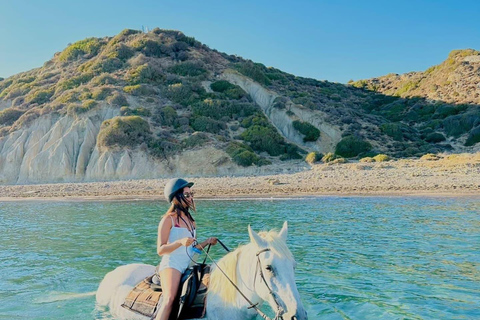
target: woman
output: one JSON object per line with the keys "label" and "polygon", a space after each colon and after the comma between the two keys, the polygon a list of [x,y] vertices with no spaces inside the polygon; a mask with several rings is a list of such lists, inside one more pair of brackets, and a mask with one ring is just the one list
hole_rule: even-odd
{"label": "woman", "polygon": [[217,239],[212,237],[201,243],[197,243],[196,238],[196,223],[189,211],[191,209],[195,212],[195,205],[191,188],[194,183],[181,179],[176,178],[169,181],[165,187],[164,192],[165,197],[171,206],[161,220],[158,227],[157,252],[159,256],[162,256],[162,260],[156,271],[160,277],[162,289],[162,294],[161,305],[157,314],[156,320],[168,320],[176,297],[181,277],[183,273],[189,265],[194,252],[198,252],[209,244],[214,245],[217,243]]}

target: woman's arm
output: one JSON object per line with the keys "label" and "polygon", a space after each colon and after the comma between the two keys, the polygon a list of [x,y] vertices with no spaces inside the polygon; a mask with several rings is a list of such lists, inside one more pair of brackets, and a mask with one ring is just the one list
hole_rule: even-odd
{"label": "woman's arm", "polygon": [[168,243],[169,234],[172,227],[172,220],[165,216],[160,222],[158,227],[157,248],[157,254],[160,256],[170,253],[182,246],[189,246],[193,243],[194,239],[192,238],[183,238],[176,241],[172,243]]}

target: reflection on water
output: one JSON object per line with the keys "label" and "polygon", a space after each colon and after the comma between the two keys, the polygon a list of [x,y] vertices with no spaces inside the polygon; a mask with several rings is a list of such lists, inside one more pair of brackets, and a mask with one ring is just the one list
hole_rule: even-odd
{"label": "reflection on water", "polygon": [[[247,225],[251,224],[255,231],[280,227],[285,219],[289,222],[289,245],[298,262],[296,282],[311,319],[480,319],[480,255],[478,250],[480,241],[480,198],[402,198],[322,197],[308,199],[228,201],[198,201],[198,212],[195,216],[199,227],[199,238],[217,236],[231,248],[248,241]],[[1,204],[0,213],[0,319],[108,319],[109,315],[102,310],[95,310],[93,292],[107,272],[120,265],[138,262],[156,264],[156,231],[159,218],[167,210],[166,202],[10,202]],[[219,245],[212,254],[217,258],[224,254]]]}

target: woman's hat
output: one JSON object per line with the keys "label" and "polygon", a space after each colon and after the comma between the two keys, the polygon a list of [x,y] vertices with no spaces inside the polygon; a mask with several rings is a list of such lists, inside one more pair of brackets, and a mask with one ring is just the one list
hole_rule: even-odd
{"label": "woman's hat", "polygon": [[174,195],[180,190],[186,187],[191,187],[195,184],[192,182],[188,182],[185,180],[180,178],[176,178],[168,181],[164,189],[164,195],[168,202],[172,202]]}

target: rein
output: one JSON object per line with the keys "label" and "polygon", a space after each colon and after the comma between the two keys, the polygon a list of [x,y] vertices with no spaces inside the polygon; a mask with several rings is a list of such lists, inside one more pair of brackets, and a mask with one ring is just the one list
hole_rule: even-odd
{"label": "rein", "polygon": [[[212,257],[208,253],[208,249],[206,252],[202,247],[202,250],[206,255],[215,265],[223,274],[227,279],[248,303],[249,304],[248,309],[254,309],[263,319],[268,320],[272,320],[271,318],[270,318],[258,308],[258,303],[255,304],[246,297],[246,296],[238,287],[228,276],[218,265]],[[260,265],[260,275],[274,301],[277,306],[277,310],[275,318],[273,320],[278,320],[283,319],[281,315],[283,314],[283,310],[278,303],[275,295],[268,284],[263,274],[261,267],[261,263],[259,255],[264,252],[271,251],[268,247],[256,253],[257,261],[257,266],[255,274],[255,280],[258,268]],[[218,241],[228,253],[230,251],[221,241],[217,239]],[[256,281],[254,280],[254,286]]]}

